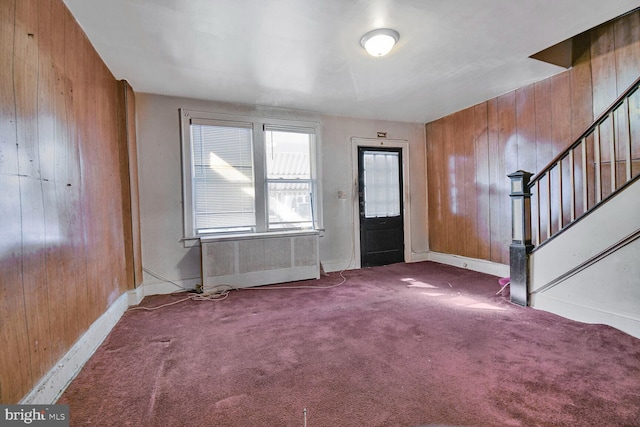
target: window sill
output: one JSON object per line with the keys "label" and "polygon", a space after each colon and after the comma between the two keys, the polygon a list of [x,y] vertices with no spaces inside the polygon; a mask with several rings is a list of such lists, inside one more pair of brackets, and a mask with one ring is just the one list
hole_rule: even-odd
{"label": "window sill", "polygon": [[228,241],[251,240],[258,239],[275,238],[292,236],[321,235],[321,230],[314,229],[312,230],[298,230],[276,231],[267,232],[245,233],[241,233],[218,235],[201,235],[199,238],[200,242],[215,242]]}

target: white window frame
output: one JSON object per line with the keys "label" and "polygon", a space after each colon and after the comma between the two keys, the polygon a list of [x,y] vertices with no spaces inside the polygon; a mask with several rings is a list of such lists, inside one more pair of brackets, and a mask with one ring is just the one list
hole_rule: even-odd
{"label": "white window frame", "polygon": [[184,240],[197,239],[205,235],[196,233],[194,217],[194,203],[192,183],[192,156],[191,123],[218,125],[251,125],[253,141],[254,175],[256,229],[250,232],[236,234],[269,233],[280,233],[294,230],[309,231],[309,229],[288,229],[278,228],[270,230],[268,226],[268,211],[267,188],[269,180],[267,178],[264,135],[266,130],[275,130],[305,132],[313,133],[315,137],[311,141],[310,153],[312,189],[312,212],[313,230],[322,230],[322,195],[319,159],[320,159],[321,131],[320,123],[316,122],[299,120],[289,120],[265,117],[236,115],[180,109],[180,114],[182,161],[183,216]]}

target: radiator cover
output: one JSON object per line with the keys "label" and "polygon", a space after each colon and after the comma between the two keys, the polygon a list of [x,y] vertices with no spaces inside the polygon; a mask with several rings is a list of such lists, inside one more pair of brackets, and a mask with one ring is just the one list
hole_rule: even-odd
{"label": "radiator cover", "polygon": [[319,248],[319,233],[315,231],[301,232],[261,233],[208,237],[201,237],[202,280],[204,286],[229,285],[237,288],[271,284],[310,279],[317,279],[320,275]]}

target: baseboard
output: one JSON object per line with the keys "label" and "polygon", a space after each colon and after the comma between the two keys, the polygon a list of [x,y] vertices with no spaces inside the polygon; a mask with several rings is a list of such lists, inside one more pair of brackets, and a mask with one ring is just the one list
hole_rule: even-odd
{"label": "baseboard", "polygon": [[455,255],[433,252],[429,252],[428,260],[461,268],[466,268],[475,271],[500,277],[510,277],[510,269],[509,265],[496,263],[484,260]]}
{"label": "baseboard", "polygon": [[105,313],[98,318],[71,348],[19,403],[21,404],[54,404],[68,385],[75,377],[111,331],[128,307],[128,293],[124,293],[110,306]]}
{"label": "baseboard", "polygon": [[411,255],[411,259],[407,262],[411,263],[429,261],[430,252],[412,252]]}
{"label": "baseboard", "polygon": [[144,287],[140,286],[135,289],[129,291],[125,294],[127,295],[128,306],[133,306],[137,305],[141,302],[145,295],[144,292]]}
{"label": "baseboard", "polygon": [[[198,278],[186,279],[175,282],[180,286],[170,282],[159,282],[143,284],[136,289],[141,294],[141,298],[136,304],[140,302],[142,298],[146,296],[175,293],[187,290],[191,290],[195,289],[197,285],[202,283],[201,277],[196,277]],[[134,303],[129,305],[135,305]]]}
{"label": "baseboard", "polygon": [[640,339],[640,317],[631,315],[626,313],[618,313],[596,307],[569,301],[542,293],[532,295],[531,300],[531,307],[541,310],[553,313],[560,316],[584,323],[595,324],[604,324],[609,325],[632,336]]}
{"label": "baseboard", "polygon": [[194,278],[192,279],[188,279],[177,282],[181,287],[178,286],[170,282],[161,282],[142,284],[135,289],[128,292],[128,306],[134,306],[139,304],[145,296],[168,294],[184,291],[189,291],[195,289],[197,285],[202,282],[200,278]]}
{"label": "baseboard", "polygon": [[[69,384],[75,377],[111,331],[128,308],[130,306],[138,305],[145,296],[173,293],[182,289],[169,282],[159,282],[140,286],[121,295],[89,328],[72,347],[20,402],[20,404],[54,404]],[[180,281],[180,285],[187,289],[194,289],[196,284],[201,282],[199,278]]]}
{"label": "baseboard", "polygon": [[[510,269],[509,265],[494,263],[489,261],[461,256],[457,255],[453,255],[430,251],[422,253],[412,253],[411,259],[406,263],[414,263],[418,262],[431,261],[449,265],[461,268],[466,268],[475,271],[500,277],[509,277],[510,273]],[[324,272],[332,272],[355,269],[353,261],[348,264],[343,261],[321,261]]]}
{"label": "baseboard", "polygon": [[350,261],[349,262],[341,261],[330,261],[326,262],[322,260],[320,263],[323,271],[327,273],[333,272],[337,272],[354,269],[356,268],[353,265],[354,263]]}

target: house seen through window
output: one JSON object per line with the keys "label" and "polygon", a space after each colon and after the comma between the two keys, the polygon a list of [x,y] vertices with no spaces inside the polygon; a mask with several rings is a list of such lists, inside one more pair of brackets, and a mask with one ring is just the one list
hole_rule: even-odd
{"label": "house seen through window", "polygon": [[270,229],[285,228],[311,228],[313,224],[312,208],[313,196],[313,181],[311,175],[310,152],[312,135],[307,133],[275,131],[267,130],[265,134],[266,150],[268,209],[268,225]]}

